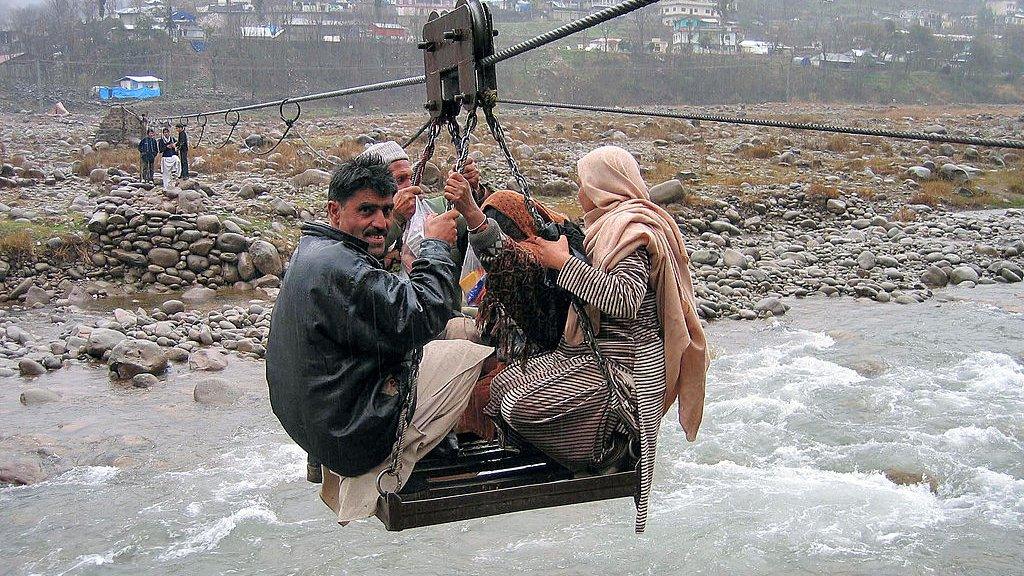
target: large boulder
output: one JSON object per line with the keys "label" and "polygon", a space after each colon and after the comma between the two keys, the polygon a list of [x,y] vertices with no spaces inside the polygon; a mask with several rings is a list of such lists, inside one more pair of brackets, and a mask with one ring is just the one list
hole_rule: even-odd
{"label": "large boulder", "polygon": [[175,267],[181,258],[179,252],[171,248],[156,247],[149,250],[147,257],[150,263],[164,268]]}
{"label": "large boulder", "polygon": [[238,260],[236,266],[239,276],[242,281],[247,281],[253,278],[257,272],[250,252],[244,252],[239,254]]}
{"label": "large boulder", "polygon": [[0,485],[8,484],[17,486],[22,485],[29,485],[44,480],[46,476],[38,462],[25,460],[0,461]]}
{"label": "large boulder", "polygon": [[131,338],[123,340],[112,349],[109,359],[109,364],[111,371],[115,372],[119,378],[129,379],[139,374],[159,374],[165,371],[168,365],[168,360],[160,346],[151,341]]}
{"label": "large boulder", "polygon": [[930,266],[921,274],[921,279],[922,283],[931,288],[938,288],[946,286],[949,282],[949,279],[945,271],[937,266]]}
{"label": "large boulder", "polygon": [[242,396],[241,392],[227,381],[220,378],[209,378],[196,384],[193,393],[194,400],[198,403],[208,405],[215,405],[222,406],[236,403]]}
{"label": "large boulder", "polygon": [[101,358],[105,353],[111,350],[128,336],[118,331],[104,328],[94,328],[90,334],[86,344],[85,349],[88,354],[97,358]]}
{"label": "large boulder", "polygon": [[969,266],[960,266],[953,269],[949,277],[950,282],[954,284],[959,284],[965,282],[972,282],[977,283],[979,279],[979,274],[975,269]]}
{"label": "large boulder", "polygon": [[573,181],[565,179],[558,179],[546,182],[539,187],[537,191],[538,195],[553,197],[567,197],[577,195],[579,188]]}
{"label": "large boulder", "polygon": [[331,177],[330,173],[321,169],[310,168],[292,178],[291,182],[294,187],[299,188],[316,185],[325,185],[329,184]]}
{"label": "large boulder", "polygon": [[940,166],[939,173],[942,178],[956,182],[967,182],[970,178],[970,174],[966,169],[958,165],[950,163],[947,163]]}
{"label": "large boulder", "polygon": [[275,198],[271,203],[271,207],[277,215],[288,217],[293,217],[297,216],[298,212],[297,208],[292,204],[280,198]]}
{"label": "large boulder", "polygon": [[38,376],[46,373],[47,371],[45,367],[37,361],[27,358],[22,358],[19,362],[19,371],[22,376],[30,377],[33,376]]}
{"label": "large boulder", "polygon": [[789,310],[789,306],[777,299],[778,298],[768,297],[757,302],[754,307],[754,311],[765,316],[769,313],[774,316],[780,316],[784,314]]}
{"label": "large boulder", "polygon": [[40,304],[47,304],[50,302],[51,298],[50,294],[42,288],[37,286],[33,286],[26,292],[25,305],[31,307]]}
{"label": "large boulder", "polygon": [[671,204],[681,201],[685,195],[685,189],[679,179],[672,179],[656,185],[650,189],[650,195],[652,200],[659,204]]}
{"label": "large boulder", "polygon": [[219,232],[221,224],[219,218],[215,215],[201,215],[196,218],[196,227],[199,231],[213,233]]}
{"label": "large boulder", "polygon": [[57,401],[61,398],[60,394],[52,390],[41,388],[30,388],[21,393],[20,398],[20,403],[26,406],[32,406]]}
{"label": "large boulder", "polygon": [[238,253],[244,251],[248,245],[248,241],[246,237],[240,234],[230,232],[226,232],[219,235],[217,239],[216,247],[224,252],[233,253]]}
{"label": "large boulder", "polygon": [[108,173],[106,169],[102,168],[95,168],[90,172],[89,177],[90,182],[97,183],[101,183],[106,181],[108,177]]}
{"label": "large boulder", "polygon": [[220,371],[227,367],[227,357],[222,353],[216,350],[210,349],[198,349],[189,356],[189,366],[192,370],[201,371]]}
{"label": "large boulder", "polygon": [[264,240],[257,240],[250,246],[249,253],[252,259],[252,263],[261,273],[270,275],[281,276],[283,269],[283,263],[277,248],[272,244]]}
{"label": "large boulder", "polygon": [[932,175],[932,171],[928,168],[923,166],[912,166],[907,171],[907,177],[912,178],[916,180],[927,180],[931,179]]}

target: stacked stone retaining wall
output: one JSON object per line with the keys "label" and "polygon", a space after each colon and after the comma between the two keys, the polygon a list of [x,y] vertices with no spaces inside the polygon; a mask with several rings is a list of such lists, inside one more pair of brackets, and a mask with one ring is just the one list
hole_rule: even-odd
{"label": "stacked stone retaining wall", "polygon": [[[175,291],[195,284],[214,288],[223,286],[248,287],[276,287],[283,272],[283,261],[277,247],[267,240],[246,235],[237,224],[228,220],[223,221],[215,215],[202,215],[193,213],[175,214],[162,210],[134,208],[128,199],[115,196],[98,198],[97,208],[88,222],[93,262],[108,277],[135,284],[159,284]],[[249,282],[249,286],[235,285]]]}

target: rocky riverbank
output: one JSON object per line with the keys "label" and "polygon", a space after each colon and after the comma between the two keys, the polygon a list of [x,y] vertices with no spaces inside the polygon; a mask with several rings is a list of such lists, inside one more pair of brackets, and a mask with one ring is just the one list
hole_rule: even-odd
{"label": "rocky riverbank", "polygon": [[[258,123],[247,125],[243,145],[203,146],[193,151],[194,178],[165,191],[136,177],[136,152],[95,140],[96,117],[85,116],[8,115],[0,128],[6,154],[0,165],[0,295],[7,301],[0,313],[0,378],[23,389],[21,400],[26,406],[60,399],[53,391],[31,385],[34,376],[100,362],[127,389],[159,386],[168,373],[222,371],[233,356],[263,358],[273,300],[302,221],[320,217],[331,165],[373,141],[410,136],[422,119],[415,115],[365,118],[323,118],[295,126],[305,140],[287,139],[274,153],[260,156],[280,135],[279,127]],[[1015,152],[783,132],[670,121],[629,121],[615,117],[507,113],[504,120],[512,149],[543,202],[576,217],[574,163],[583,152],[612,142],[636,153],[657,201],[676,217],[688,244],[703,319],[758,319],[786,314],[795,298],[815,296],[869,300],[892,305],[913,305],[930,299],[938,288],[1021,282],[1024,270],[1024,169]],[[845,107],[833,111],[843,122],[1004,137],[1019,133],[1024,121],[1015,110],[990,108],[957,111]],[[514,187],[496,146],[482,133],[473,141],[473,154],[489,183]],[[765,106],[720,112],[816,119],[814,107]],[[450,148],[441,145],[423,183],[436,194],[450,158]],[[39,475],[10,472],[5,466],[0,481],[26,482]],[[196,401],[230,393],[213,384],[213,390],[195,390]],[[206,134],[207,142],[220,142],[226,134]]]}

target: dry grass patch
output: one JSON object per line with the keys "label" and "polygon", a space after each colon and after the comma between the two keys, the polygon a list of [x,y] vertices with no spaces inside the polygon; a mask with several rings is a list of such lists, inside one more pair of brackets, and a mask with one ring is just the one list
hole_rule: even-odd
{"label": "dry grass patch", "polygon": [[[1,221],[0,226],[0,258],[6,261],[19,264],[30,261],[45,254],[51,264],[56,263],[78,261],[85,259],[88,255],[88,243],[84,238],[70,233],[65,229],[12,221]],[[58,249],[51,250],[42,245],[43,240],[54,236],[62,238],[63,243]]]}
{"label": "dry grass patch", "polygon": [[665,161],[659,161],[654,163],[651,167],[643,170],[644,179],[651,185],[655,185],[671,179],[675,179],[680,170],[676,163]]}
{"label": "dry grass patch", "polygon": [[81,157],[74,167],[74,173],[81,177],[88,177],[91,171],[97,168],[105,168],[115,167],[127,172],[139,170],[140,158],[137,150],[129,148],[111,148],[106,150],[94,151]]}
{"label": "dry grass patch", "polygon": [[902,222],[912,222],[917,220],[919,216],[915,211],[906,206],[903,206],[895,211],[892,215],[891,220]]}
{"label": "dry grass patch", "polygon": [[837,188],[819,183],[813,183],[807,188],[806,197],[808,200],[825,202],[829,199],[836,199],[840,197],[840,193]]}
{"label": "dry grass patch", "polygon": [[952,183],[944,180],[935,180],[921,183],[920,188],[907,200],[911,204],[921,204],[931,206],[937,206],[943,204],[945,199],[954,194],[954,188]]}
{"label": "dry grass patch", "polygon": [[14,263],[18,263],[30,260],[34,253],[35,243],[35,239],[29,230],[22,228],[12,228],[9,223],[5,222],[0,228],[0,255],[5,260]]}
{"label": "dry grass patch", "polygon": [[912,195],[908,202],[912,204],[923,204],[931,206],[945,206],[953,208],[968,209],[991,207],[1006,207],[1014,205],[1005,198],[998,197],[985,190],[979,189],[970,190],[970,195],[961,194],[959,188],[951,182],[939,180],[922,183],[919,191]]}
{"label": "dry grass patch", "polygon": [[883,157],[874,157],[867,162],[867,166],[877,175],[892,175],[901,171],[890,159]]}
{"label": "dry grass patch", "polygon": [[824,149],[835,153],[846,153],[860,148],[859,144],[853,139],[848,136],[836,134],[837,135],[830,136],[825,142]]}
{"label": "dry grass patch", "polygon": [[194,161],[199,158],[203,158],[201,172],[209,174],[225,173],[237,170],[237,166],[239,162],[250,158],[242,154],[237,144],[230,144],[222,148],[208,147],[210,148],[201,148],[193,152],[195,158],[189,160]]}
{"label": "dry grass patch", "polygon": [[742,149],[736,154],[740,157],[746,159],[767,159],[776,156],[776,150],[769,144],[762,144]]}

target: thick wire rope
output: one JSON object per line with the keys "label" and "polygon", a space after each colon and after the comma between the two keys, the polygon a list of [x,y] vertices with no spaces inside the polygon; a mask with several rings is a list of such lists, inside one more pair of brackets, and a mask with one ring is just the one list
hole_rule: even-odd
{"label": "thick wire rope", "polygon": [[664,112],[631,108],[597,106],[541,101],[535,101],[512,99],[500,99],[501,103],[520,106],[549,108],[675,119],[690,120],[791,129],[907,140],[1001,148],[1024,149],[1024,141],[929,133],[861,128],[814,123],[806,123],[777,120],[737,117],[711,114]]}

